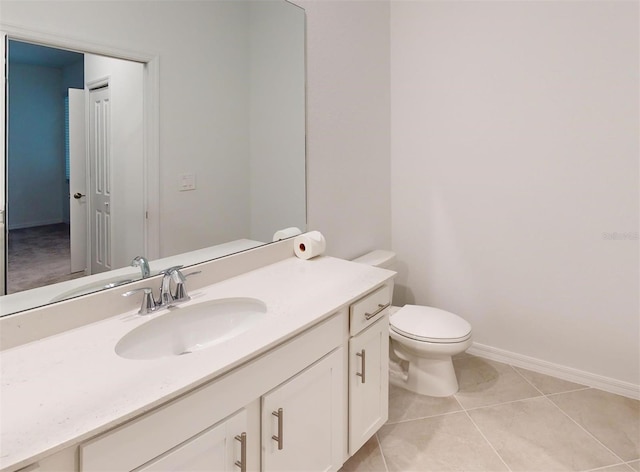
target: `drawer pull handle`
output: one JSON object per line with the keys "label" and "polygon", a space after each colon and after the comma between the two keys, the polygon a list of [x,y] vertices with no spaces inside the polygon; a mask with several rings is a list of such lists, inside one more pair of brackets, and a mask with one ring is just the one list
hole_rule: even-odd
{"label": "drawer pull handle", "polygon": [[360,376],[361,378],[361,382],[363,385],[366,381],[366,353],[365,349],[362,349],[361,352],[356,353],[356,356],[361,357],[362,361],[362,372],[360,373],[356,372],[356,376]]}
{"label": "drawer pull handle", "polygon": [[235,465],[240,468],[240,472],[246,472],[247,468],[246,467],[246,456],[247,452],[246,437],[246,433],[244,432],[240,435],[235,435],[235,439],[241,443],[240,461],[235,461]]}
{"label": "drawer pull handle", "polygon": [[280,408],[276,411],[272,411],[272,415],[278,417],[277,435],[272,435],[273,440],[277,441],[278,446],[278,450],[283,450],[283,410],[284,409]]}
{"label": "drawer pull handle", "polygon": [[365,313],[365,317],[367,321],[379,314],[384,310],[390,306],[390,302],[386,304],[378,304],[378,309],[372,313]]}

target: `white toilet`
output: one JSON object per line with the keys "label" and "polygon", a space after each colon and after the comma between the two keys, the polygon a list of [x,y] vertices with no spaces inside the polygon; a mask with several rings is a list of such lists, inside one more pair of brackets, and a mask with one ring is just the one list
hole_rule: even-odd
{"label": "white toilet", "polygon": [[[391,307],[390,316],[390,382],[419,394],[438,397],[449,396],[458,391],[458,384],[452,361],[452,356],[463,352],[472,345],[471,325],[459,316],[437,308],[413,305],[406,305],[402,307]],[[393,270],[396,254],[390,251],[376,250],[353,260],[357,262]]]}

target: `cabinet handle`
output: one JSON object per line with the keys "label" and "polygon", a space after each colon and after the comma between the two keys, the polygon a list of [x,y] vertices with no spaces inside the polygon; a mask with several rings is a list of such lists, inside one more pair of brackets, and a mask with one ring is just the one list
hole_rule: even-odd
{"label": "cabinet handle", "polygon": [[278,445],[278,450],[283,450],[283,410],[284,409],[280,408],[276,411],[272,411],[272,415],[278,417],[278,425],[277,429],[278,433],[279,434],[271,436],[273,440],[277,441]]}
{"label": "cabinet handle", "polygon": [[235,439],[241,443],[240,461],[235,461],[235,465],[240,468],[240,472],[246,472],[247,468],[246,467],[246,454],[247,450],[246,443],[246,431],[241,434],[235,436]]}
{"label": "cabinet handle", "polygon": [[356,353],[356,356],[361,357],[362,361],[362,372],[360,373],[356,372],[356,376],[360,376],[361,378],[361,382],[363,385],[366,381],[366,353],[365,349],[362,349],[361,352]]}
{"label": "cabinet handle", "polygon": [[383,304],[378,304],[378,309],[372,313],[366,313],[365,311],[365,316],[366,320],[368,320],[374,317],[390,306],[390,301],[389,303]]}

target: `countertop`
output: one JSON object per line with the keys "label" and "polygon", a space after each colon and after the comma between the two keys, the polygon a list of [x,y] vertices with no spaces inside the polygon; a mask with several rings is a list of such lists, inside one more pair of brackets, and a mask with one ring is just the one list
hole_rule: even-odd
{"label": "countertop", "polygon": [[395,272],[324,256],[308,260],[292,257],[193,292],[191,300],[176,309],[206,300],[231,297],[252,297],[264,301],[268,308],[264,319],[251,329],[230,340],[187,355],[148,360],[132,360],[119,357],[113,349],[121,337],[134,328],[168,311],[162,310],[153,315],[141,316],[134,310],[0,353],[1,380],[0,401],[0,470],[15,470],[103,432],[221,375],[276,346],[333,314],[339,309],[392,278]]}

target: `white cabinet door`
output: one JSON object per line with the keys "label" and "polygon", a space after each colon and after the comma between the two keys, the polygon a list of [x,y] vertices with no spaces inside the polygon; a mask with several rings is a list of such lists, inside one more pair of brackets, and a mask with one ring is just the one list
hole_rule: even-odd
{"label": "white cabinet door", "polygon": [[338,348],[308,368],[262,397],[262,470],[266,472],[283,471],[301,472],[336,471],[342,466],[346,423],[342,397],[344,389],[343,348]]}
{"label": "white cabinet door", "polygon": [[356,336],[352,337],[349,342],[349,454],[353,455],[388,419],[388,361],[389,338],[388,315],[385,316]]}
{"label": "white cabinet door", "polygon": [[202,472],[206,471],[227,472],[246,470],[241,467],[243,458],[246,465],[246,436],[242,438],[242,434],[247,432],[247,413],[244,409],[169,451],[158,458],[135,470],[142,472]]}

